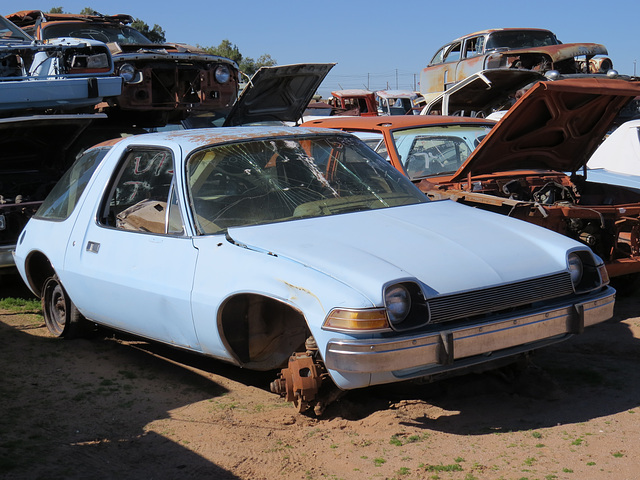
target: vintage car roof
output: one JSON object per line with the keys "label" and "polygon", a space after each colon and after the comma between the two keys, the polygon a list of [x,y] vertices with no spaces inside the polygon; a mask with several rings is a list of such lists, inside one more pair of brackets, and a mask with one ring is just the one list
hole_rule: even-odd
{"label": "vintage car roof", "polygon": [[486,125],[494,125],[496,122],[487,119],[453,116],[423,115],[396,115],[394,116],[360,117],[345,117],[337,116],[313,120],[303,123],[302,126],[307,127],[321,127],[339,129],[365,131],[376,131],[391,130],[423,126],[453,124],[453,125],[475,123]]}
{"label": "vintage car roof", "polygon": [[40,10],[24,10],[10,14],[6,17],[18,26],[22,27],[35,24],[39,18],[44,18],[48,21],[68,21],[91,22],[116,23],[122,23],[129,24],[133,22],[133,18],[129,15],[121,14],[104,16],[63,13],[54,13],[44,12]]}
{"label": "vintage car roof", "polygon": [[619,110],[640,94],[640,82],[605,78],[576,78],[553,81],[538,82],[522,96],[489,133],[455,174],[451,181],[459,181],[468,176],[523,169],[537,169],[575,172],[583,167],[612,125]]}
{"label": "vintage car roof", "polygon": [[522,28],[510,27],[508,28],[494,28],[486,29],[463,35],[445,44],[446,45],[471,37],[479,35],[490,34],[495,32],[506,31],[530,31],[547,32],[554,33],[547,29],[537,28]]}
{"label": "vintage car roof", "polygon": [[233,106],[226,119],[224,126],[236,126],[250,123],[274,121],[287,122],[297,122],[302,116],[304,111],[327,74],[335,64],[302,64],[284,65],[272,67],[262,67],[254,74],[249,83]]}
{"label": "vintage car roof", "polygon": [[365,89],[346,89],[342,90],[332,91],[330,95],[337,97],[345,97],[362,96],[366,96],[373,95],[374,92]]}
{"label": "vintage car roof", "polygon": [[381,98],[413,98],[419,96],[416,92],[409,90],[381,90],[374,92]]}

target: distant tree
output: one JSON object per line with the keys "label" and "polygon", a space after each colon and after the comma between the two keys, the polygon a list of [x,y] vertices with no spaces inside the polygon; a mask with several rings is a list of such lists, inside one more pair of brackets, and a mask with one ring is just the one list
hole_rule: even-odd
{"label": "distant tree", "polygon": [[204,47],[198,46],[209,54],[221,56],[232,60],[239,64],[242,60],[243,57],[238,48],[235,44],[231,43],[228,39],[225,39],[217,46]]}
{"label": "distant tree", "polygon": [[96,15],[97,13],[93,8],[89,7],[86,7],[81,10],[80,15]]}
{"label": "distant tree", "polygon": [[165,32],[159,25],[155,24],[152,29],[145,22],[140,19],[136,18],[131,25],[135,29],[139,31],[154,43],[163,43],[166,41]]}
{"label": "distant tree", "polygon": [[202,49],[211,54],[228,58],[236,62],[239,66],[240,71],[249,76],[252,76],[261,66],[273,66],[278,64],[269,54],[264,54],[259,57],[257,61],[250,57],[243,57],[238,48],[238,47],[227,39],[225,39],[217,46],[206,47],[198,46]]}
{"label": "distant tree", "polygon": [[59,14],[64,13],[63,8],[64,7],[54,7],[50,9],[49,13]]}
{"label": "distant tree", "polygon": [[257,60],[257,61],[252,58],[248,57],[243,59],[239,65],[240,70],[249,76],[251,76],[260,68],[264,66],[273,66],[278,64],[269,54],[262,54]]}

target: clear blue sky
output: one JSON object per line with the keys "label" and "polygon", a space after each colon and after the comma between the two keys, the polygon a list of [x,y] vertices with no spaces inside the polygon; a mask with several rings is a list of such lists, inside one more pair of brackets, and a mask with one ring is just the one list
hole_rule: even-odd
{"label": "clear blue sky", "polygon": [[635,61],[636,73],[640,74],[640,0],[611,0],[606,2],[587,0],[539,0],[535,1],[475,0],[442,1],[416,0],[323,0],[318,1],[300,0],[185,1],[145,0],[126,1],[118,0],[104,1],[78,0],[20,1],[4,2],[4,15],[23,9],[39,9],[47,11],[54,7],[62,7],[67,12],[77,13],[87,6],[105,14],[125,13],[141,19],[151,26],[158,23],[164,30],[168,41],[215,47],[225,38],[237,45],[243,56],[256,59],[267,52],[280,64],[312,62],[330,62],[337,63],[319,90],[325,97],[334,89],[368,87],[373,90],[388,88],[413,89],[419,78],[419,73],[439,47],[461,35],[488,28],[511,27],[533,27],[551,29],[563,43],[584,42],[602,43],[606,46],[616,69],[623,74],[633,74]]}

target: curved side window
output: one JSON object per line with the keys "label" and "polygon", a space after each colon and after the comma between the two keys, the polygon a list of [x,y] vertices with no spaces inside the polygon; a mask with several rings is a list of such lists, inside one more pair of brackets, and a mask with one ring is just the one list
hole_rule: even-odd
{"label": "curved side window", "polygon": [[66,173],[61,178],[46,198],[34,216],[36,218],[55,220],[64,220],[70,216],[78,202],[84,190],[98,165],[110,149],[110,147],[100,147],[85,151],[74,163]]}
{"label": "curved side window", "polygon": [[174,164],[171,152],[165,149],[153,147],[143,147],[130,150],[126,153],[104,202],[99,220],[102,225],[120,229],[147,233],[180,235],[184,233],[184,228],[174,184]]}

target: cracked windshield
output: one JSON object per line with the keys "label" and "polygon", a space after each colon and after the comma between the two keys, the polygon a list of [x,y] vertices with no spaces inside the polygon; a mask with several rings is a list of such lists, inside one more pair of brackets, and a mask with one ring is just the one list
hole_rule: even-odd
{"label": "cracked windshield", "polygon": [[187,173],[191,205],[200,234],[216,233],[230,227],[261,224],[420,203],[428,201],[408,180],[384,162],[358,140],[344,136],[315,136],[237,143],[214,147],[199,151],[190,158],[187,165]]}

